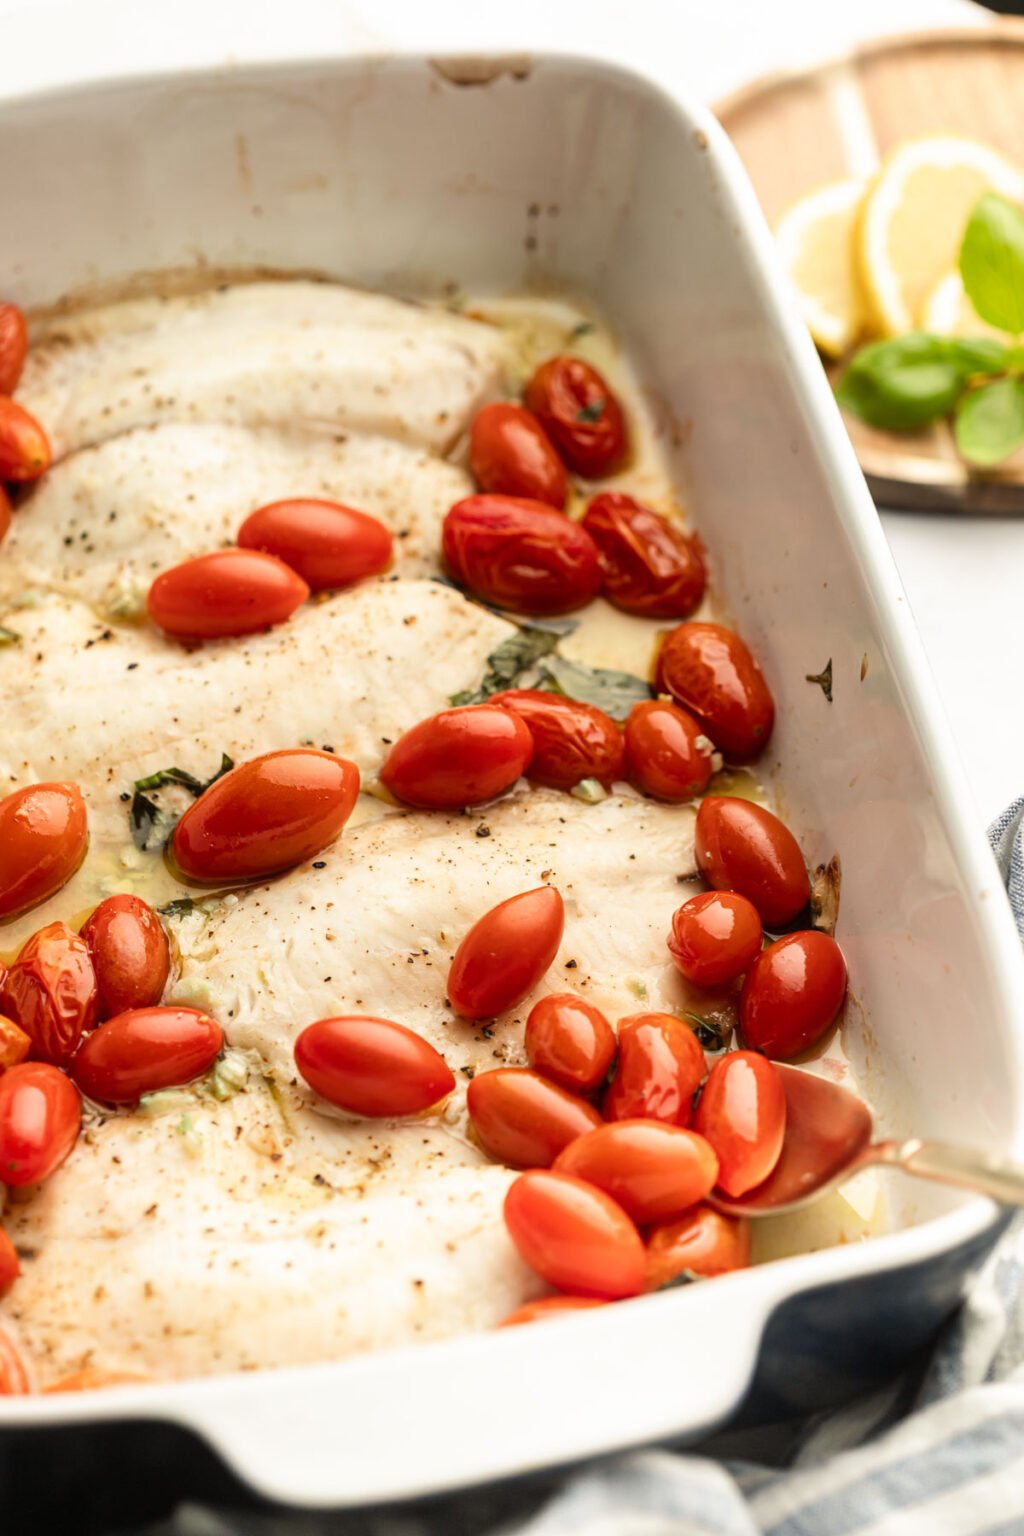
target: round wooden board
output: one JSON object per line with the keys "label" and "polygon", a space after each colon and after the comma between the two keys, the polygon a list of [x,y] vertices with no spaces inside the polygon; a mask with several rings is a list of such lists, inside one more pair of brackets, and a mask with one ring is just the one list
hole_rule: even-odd
{"label": "round wooden board", "polygon": [[[1024,159],[1024,20],[991,17],[977,27],[914,34],[878,42],[806,73],[770,77],[718,103],[716,113],[742,158],[770,223],[775,223],[790,203],[825,183],[853,175],[870,177],[886,153],[904,139],[948,132],[983,140],[1017,161]],[[847,418],[850,434],[876,503],[914,510],[1024,514],[1024,451],[985,475],[970,472],[955,450],[950,430],[944,425],[910,436],[884,433]]]}

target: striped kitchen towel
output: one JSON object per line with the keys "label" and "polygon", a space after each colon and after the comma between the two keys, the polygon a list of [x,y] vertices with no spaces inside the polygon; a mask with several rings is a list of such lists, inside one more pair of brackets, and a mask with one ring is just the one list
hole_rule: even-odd
{"label": "striped kitchen towel", "polygon": [[[1024,1213],[1010,1225],[957,1316],[943,1329],[924,1377],[904,1377],[870,1398],[820,1416],[776,1439],[771,1466],[754,1459],[719,1459],[695,1453],[653,1451],[607,1460],[588,1471],[538,1484],[472,1492],[422,1509],[375,1515],[245,1515],[188,1507],[144,1536],[1012,1536],[1024,1536]],[[992,825],[990,836],[1024,940],[1024,796]]]}

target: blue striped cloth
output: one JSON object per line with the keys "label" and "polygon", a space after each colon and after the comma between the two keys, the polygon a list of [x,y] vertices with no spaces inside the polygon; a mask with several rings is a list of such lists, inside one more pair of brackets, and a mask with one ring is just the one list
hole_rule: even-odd
{"label": "blue striped cloth", "polygon": [[[144,1536],[1012,1536],[1024,1536],[1024,1214],[1011,1224],[961,1309],[939,1337],[926,1373],[899,1379],[882,1392],[775,1437],[771,1462],[655,1450],[607,1460],[589,1471],[543,1485],[480,1491],[433,1505],[428,1511],[356,1516],[242,1515],[188,1507]],[[1024,941],[1024,797],[994,822],[989,834]]]}

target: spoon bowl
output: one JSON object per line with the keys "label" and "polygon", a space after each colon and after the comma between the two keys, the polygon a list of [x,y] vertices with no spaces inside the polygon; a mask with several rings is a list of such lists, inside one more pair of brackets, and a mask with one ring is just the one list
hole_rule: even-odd
{"label": "spoon bowl", "polygon": [[717,1209],[730,1214],[755,1217],[777,1215],[800,1209],[864,1168],[879,1165],[899,1168],[906,1173],[979,1192],[1007,1204],[1024,1205],[1024,1166],[994,1154],[919,1139],[873,1141],[873,1115],[865,1102],[847,1089],[814,1073],[775,1063],[785,1091],[787,1118],[784,1144],[776,1168],[760,1185],[735,1198],[716,1190],[709,1199]]}

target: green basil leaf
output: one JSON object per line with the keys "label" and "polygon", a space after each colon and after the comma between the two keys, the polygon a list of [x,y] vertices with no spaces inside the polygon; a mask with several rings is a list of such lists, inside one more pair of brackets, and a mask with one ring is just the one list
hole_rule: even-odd
{"label": "green basil leaf", "polygon": [[968,221],[961,246],[959,264],[965,290],[979,316],[989,324],[1016,335],[1024,333],[1024,214],[1014,203],[993,193],[986,193],[975,205]]}
{"label": "green basil leaf", "polygon": [[951,413],[970,373],[957,361],[947,339],[918,332],[868,345],[856,354],[837,384],[836,395],[841,407],[871,425],[888,430],[913,431]]}
{"label": "green basil leaf", "polygon": [[949,360],[960,368],[965,377],[1002,374],[1011,366],[1012,354],[1008,346],[995,338],[976,337],[972,338],[944,338]]}
{"label": "green basil leaf", "polygon": [[1004,460],[1024,445],[1024,381],[1019,378],[1006,378],[976,388],[964,396],[957,411],[955,426],[955,435],[958,449],[966,460],[981,467],[990,467]]}
{"label": "green basil leaf", "polygon": [[595,705],[616,720],[624,720],[635,703],[654,698],[654,692],[646,681],[632,674],[613,670],[588,667],[557,655],[551,655],[539,664],[546,686],[571,698]]}
{"label": "green basil leaf", "polygon": [[450,702],[456,706],[481,703],[495,693],[514,686],[521,675],[532,667],[540,657],[552,652],[558,644],[560,635],[547,629],[522,629],[504,641],[487,659],[487,670],[478,689],[464,691],[451,697]]}

